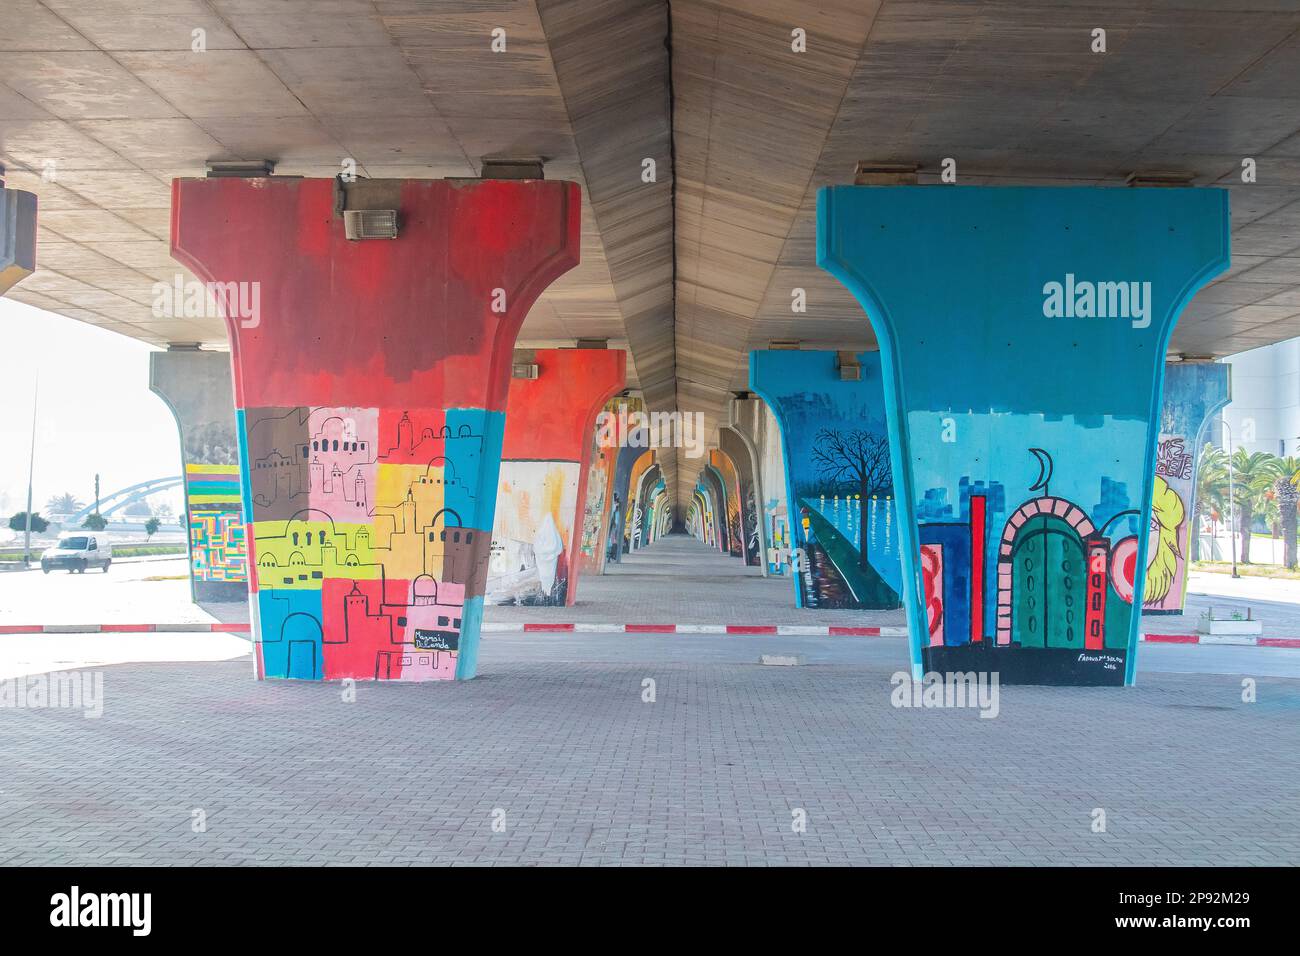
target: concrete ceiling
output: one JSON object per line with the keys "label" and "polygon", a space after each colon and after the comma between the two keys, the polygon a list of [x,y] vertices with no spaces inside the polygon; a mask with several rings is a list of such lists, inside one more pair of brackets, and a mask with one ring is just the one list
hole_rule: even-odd
{"label": "concrete ceiling", "polygon": [[[850,181],[857,160],[920,164],[922,182],[934,182],[944,157],[956,159],[959,183],[1122,184],[1133,170],[1180,170],[1233,191],[1233,269],[1194,300],[1174,335],[1175,352],[1224,355],[1300,335],[1300,3],[1290,0],[1053,0],[790,0],[495,0],[489,4],[438,0],[6,0],[0,32],[0,155],[11,185],[41,194],[40,269],[9,295],[150,342],[225,342],[218,322],[152,317],[150,286],[178,272],[167,252],[169,179],[202,174],[206,160],[271,158],[281,173],[332,177],[350,156],[363,176],[474,176],[483,157],[542,156],[550,178],[572,178],[584,188],[583,264],[547,290],[524,324],[523,343],[536,346],[597,337],[631,349],[634,379],[653,408],[705,412],[710,431],[723,420],[729,392],[746,388],[746,353],[775,339],[798,338],[808,347],[872,347],[874,338],[857,302],[814,264],[814,200],[819,186]],[[700,462],[667,456],[669,486],[687,501]],[[1257,160],[1258,183],[1241,183],[1242,158]],[[791,313],[791,289],[806,289],[808,312]],[[507,55],[488,49],[495,27],[506,29]],[[1089,50],[1095,28],[1107,30],[1107,53]],[[807,31],[807,53],[790,50],[794,28]],[[206,30],[207,53],[190,52],[195,28]],[[656,160],[656,182],[640,179],[646,158]]]}

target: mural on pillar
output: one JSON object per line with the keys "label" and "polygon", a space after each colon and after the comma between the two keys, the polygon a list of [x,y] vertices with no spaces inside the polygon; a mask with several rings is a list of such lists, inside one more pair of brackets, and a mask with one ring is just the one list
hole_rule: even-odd
{"label": "mural on pillar", "polygon": [[1155,473],[1159,388],[1170,334],[1179,312],[1193,293],[1228,265],[1227,193],[1217,190],[961,187],[942,190],[835,186],[819,193],[817,261],[849,287],[874,323],[889,374],[885,387],[894,468],[905,472],[910,495],[900,502],[914,679],[926,672],[997,671],[1007,683],[1114,685],[1132,682],[1145,563],[1173,540],[1183,519]]}
{"label": "mural on pillar", "polygon": [[836,351],[774,351],[751,352],[751,387],[767,401],[780,425],[784,444],[787,495],[795,515],[792,546],[796,554],[794,578],[798,605],[808,608],[892,609],[901,606],[902,573],[893,496],[894,485],[886,423],[879,353],[866,352],[856,356],[861,374],[855,381],[841,378]]}
{"label": "mural on pillar", "polygon": [[1151,526],[1149,536],[1144,611],[1153,614],[1182,614],[1186,593],[1188,564],[1192,554],[1192,535],[1196,533],[1195,494],[1198,453],[1203,444],[1205,430],[1212,417],[1230,401],[1229,365],[1206,363],[1172,363],[1166,366],[1159,438],[1156,454]]}
{"label": "mural on pillar", "polygon": [[[258,677],[418,681],[475,677],[514,338],[532,302],[552,280],[578,263],[580,198],[573,183],[530,181],[357,180],[276,178],[176,180],[173,185],[172,254],[212,288],[257,288],[257,315],[234,309],[235,294],[226,293],[249,563],[254,646]],[[396,208],[401,231],[395,241],[348,241],[338,204],[346,208]]]}
{"label": "mural on pillar", "polygon": [[727,545],[729,553],[735,557],[745,559],[746,539],[743,521],[743,510],[740,485],[738,473],[730,457],[719,449],[712,449],[709,453],[709,462],[717,473],[724,489],[725,497],[725,518],[727,529]]}
{"label": "mural on pillar", "polygon": [[779,424],[766,402],[756,398],[732,400],[733,426],[746,435],[755,448],[756,472],[755,481],[761,494],[755,495],[755,508],[765,530],[767,551],[761,558],[766,564],[768,575],[781,575],[788,570],[791,544],[786,496],[785,466]]}
{"label": "mural on pillar", "polygon": [[642,546],[641,529],[644,503],[640,499],[643,479],[648,469],[655,464],[655,450],[645,450],[636,455],[630,467],[628,498],[628,505],[625,511],[624,544],[625,552]]}
{"label": "mural on pillar", "polygon": [[611,392],[624,386],[626,354],[620,350],[582,349],[535,350],[526,357],[539,368],[536,379],[511,379],[486,598],[489,605],[560,606],[571,604],[579,565],[580,501],[585,501],[597,415]]}
{"label": "mural on pillar", "polygon": [[426,409],[383,410],[343,407],[250,409],[244,414],[249,460],[249,506],[256,519],[253,526],[263,665],[268,675],[313,679],[363,676],[401,681],[453,678],[465,619],[480,616],[482,609],[466,600],[483,594],[488,556],[484,546],[494,501],[481,495],[475,477],[499,454],[503,417],[498,411]]}
{"label": "mural on pillar", "polygon": [[239,468],[237,464],[201,464],[189,458],[185,467],[186,504],[193,578],[197,582],[225,582],[244,583],[248,581],[247,553],[242,512]]}
{"label": "mural on pillar", "polygon": [[632,474],[641,462],[653,460],[653,455],[646,450],[649,443],[649,432],[643,424],[632,427],[632,423],[641,421],[645,413],[644,401],[638,397],[624,399],[629,426],[621,437],[616,456],[605,547],[607,560],[619,561],[629,549],[629,537],[627,531],[631,524],[631,515],[634,510],[635,485]]}

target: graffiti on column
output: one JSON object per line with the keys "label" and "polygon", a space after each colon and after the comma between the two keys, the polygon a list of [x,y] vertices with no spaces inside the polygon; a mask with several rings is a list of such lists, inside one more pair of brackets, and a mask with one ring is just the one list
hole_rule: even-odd
{"label": "graffiti on column", "polygon": [[486,434],[500,427],[500,413],[472,410],[325,408],[250,409],[245,414],[264,666],[268,674],[311,679],[366,675],[389,680],[449,679],[454,676],[467,600],[483,594],[487,555],[473,544],[483,522],[482,503],[463,475],[476,475],[482,465]]}
{"label": "graffiti on column", "polygon": [[1204,363],[1174,363],[1166,366],[1159,439],[1157,447],[1151,523],[1143,606],[1146,613],[1169,614],[1182,612],[1186,595],[1188,563],[1192,555],[1192,536],[1197,533],[1195,508],[1196,467],[1206,425],[1229,400],[1229,365]]}
{"label": "graffiti on column", "polygon": [[1132,684],[1148,561],[1168,558],[1187,517],[1169,481],[1186,470],[1188,449],[1166,445],[1162,475],[1155,473],[1160,433],[1159,385],[1174,323],[1193,293],[1228,266],[1229,224],[1227,191],[973,186],[949,192],[834,186],[819,193],[818,260],[860,300],[887,355],[890,439],[907,496],[901,504],[908,562],[913,677],[932,671],[996,670],[1009,683],[1112,685]]}
{"label": "graffiti on column", "polygon": [[194,580],[208,582],[247,582],[247,553],[242,512],[239,467],[234,464],[202,464],[191,462],[186,464],[186,502]]}
{"label": "graffiti on column", "polygon": [[737,470],[728,455],[716,448],[710,451],[710,463],[717,471],[723,484],[726,499],[725,504],[728,550],[731,555],[743,559],[745,555],[746,538],[743,526],[741,493]]}
{"label": "graffiti on column", "polygon": [[[790,516],[788,537],[798,571],[794,576],[799,606],[811,608],[891,609],[900,607],[901,570],[890,451],[884,415],[884,399],[878,352],[856,355],[861,370],[859,379],[842,380],[836,368],[836,352],[769,351],[752,353],[751,385],[768,402],[781,425]],[[787,529],[778,518],[771,525],[774,547],[787,536]]]}

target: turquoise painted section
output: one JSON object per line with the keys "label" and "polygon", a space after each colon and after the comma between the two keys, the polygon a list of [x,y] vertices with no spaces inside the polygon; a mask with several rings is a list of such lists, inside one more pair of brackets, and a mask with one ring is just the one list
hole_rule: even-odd
{"label": "turquoise painted section", "polygon": [[893,499],[893,468],[889,453],[880,354],[868,351],[856,356],[862,372],[858,381],[841,380],[835,351],[752,351],[750,358],[750,387],[767,402],[781,429],[786,489],[796,567],[792,576],[797,607],[819,608],[888,609],[899,608],[902,583],[898,528]]}
{"label": "turquoise painted section", "polygon": [[[1222,190],[993,187],[828,187],[818,195],[818,263],[845,284],[863,306],[880,342],[886,410],[903,540],[901,556],[914,671],[997,670],[1007,682],[1062,684],[1132,684],[1147,545],[1159,415],[1166,349],[1177,317],[1195,292],[1229,264],[1228,194]],[[964,604],[965,615],[945,615]]]}
{"label": "turquoise painted section", "polygon": [[1230,396],[1229,364],[1194,363],[1171,363],[1166,368],[1152,503],[1152,518],[1143,609],[1148,614],[1180,614],[1184,607],[1192,537],[1196,533],[1195,496],[1198,462],[1206,428],[1212,417],[1228,403]]}
{"label": "turquoise painted section", "polygon": [[483,617],[484,599],[481,595],[466,600],[463,612],[462,633],[475,635],[471,641],[462,641],[460,652],[458,656],[455,674],[456,680],[466,680],[474,678],[477,672],[477,662],[479,650],[479,639]]}

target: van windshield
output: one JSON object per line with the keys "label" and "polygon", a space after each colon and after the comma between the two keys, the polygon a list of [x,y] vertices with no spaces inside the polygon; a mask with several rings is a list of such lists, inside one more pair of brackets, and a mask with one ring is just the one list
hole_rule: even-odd
{"label": "van windshield", "polygon": [[63,539],[59,542],[59,548],[66,550],[87,550],[88,539],[85,535],[84,536],[70,537]]}

